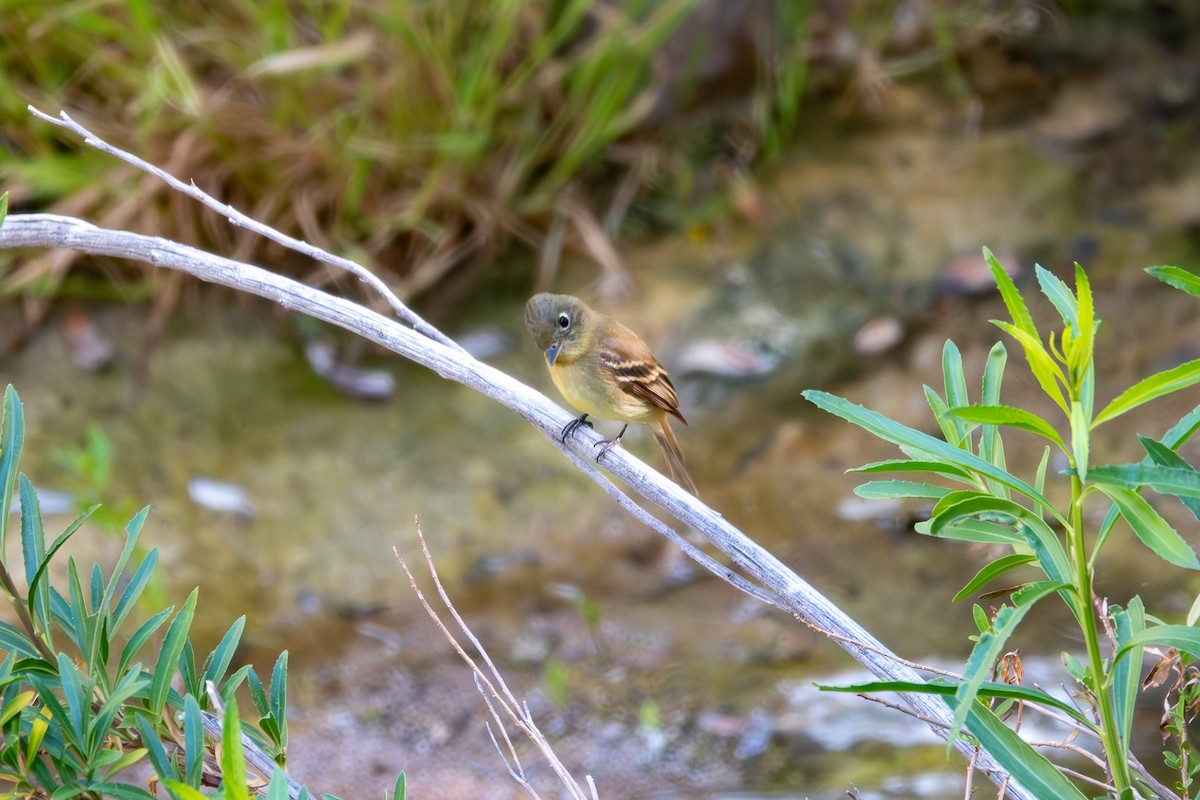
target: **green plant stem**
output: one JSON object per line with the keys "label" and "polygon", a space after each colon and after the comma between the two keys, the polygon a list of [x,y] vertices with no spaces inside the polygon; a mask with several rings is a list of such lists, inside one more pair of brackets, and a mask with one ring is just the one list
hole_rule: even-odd
{"label": "green plant stem", "polygon": [[1114,787],[1118,794],[1131,786],[1127,762],[1120,744],[1111,695],[1107,690],[1107,678],[1100,648],[1095,606],[1093,602],[1092,575],[1086,554],[1083,530],[1083,483],[1077,475],[1072,475],[1071,527],[1069,532],[1076,564],[1076,591],[1080,609],[1080,625],[1084,633],[1092,685],[1101,721],[1101,736]]}
{"label": "green plant stem", "polygon": [[38,635],[32,619],[29,614],[25,604],[21,602],[19,593],[7,569],[0,565],[0,582],[10,597],[13,606],[23,627],[25,628],[34,644],[43,658],[51,663],[55,662],[57,657],[42,638]]}

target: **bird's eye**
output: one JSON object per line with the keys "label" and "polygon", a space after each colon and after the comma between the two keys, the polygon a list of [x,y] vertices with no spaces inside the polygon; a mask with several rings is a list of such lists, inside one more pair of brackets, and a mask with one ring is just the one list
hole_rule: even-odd
{"label": "bird's eye", "polygon": [[570,327],[570,317],[565,313],[560,313],[557,319],[557,322],[560,329],[564,331]]}

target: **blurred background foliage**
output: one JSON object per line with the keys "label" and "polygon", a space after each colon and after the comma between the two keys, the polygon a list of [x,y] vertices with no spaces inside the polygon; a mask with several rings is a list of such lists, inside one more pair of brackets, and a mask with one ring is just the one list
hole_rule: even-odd
{"label": "blurred background foliage", "polygon": [[[0,0],[0,184],[11,193],[12,211],[49,210],[82,217],[99,225],[157,234],[316,280],[335,279],[209,213],[128,165],[60,137],[60,132],[29,117],[28,103],[54,114],[61,108],[114,142],[276,228],[360,261],[433,314],[450,307],[513,245],[540,252],[539,284],[548,284],[564,250],[581,253],[599,266],[602,289],[616,292],[624,278],[615,238],[695,225],[738,210],[740,190],[794,140],[811,102],[846,113],[869,109],[891,81],[916,75],[932,79],[954,101],[977,91],[959,57],[985,43],[1003,50],[1045,26],[1044,15],[1119,14],[1134,2],[1074,2],[1055,10],[1027,0],[852,0],[751,0],[740,4],[693,0],[438,0],[285,0],[160,4],[144,0]],[[0,264],[0,292],[18,297],[31,324],[61,295],[156,298],[161,310],[177,301],[179,279],[120,263],[74,271],[75,255],[54,251]]]}

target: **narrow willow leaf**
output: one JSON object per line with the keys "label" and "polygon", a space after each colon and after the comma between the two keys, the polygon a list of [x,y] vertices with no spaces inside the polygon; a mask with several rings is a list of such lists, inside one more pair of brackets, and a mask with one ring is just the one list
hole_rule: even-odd
{"label": "narrow willow leaf", "polygon": [[1143,463],[1111,465],[1093,468],[1089,474],[1094,483],[1135,489],[1145,486],[1149,487],[1160,493],[1184,497],[1200,497],[1200,473],[1191,468],[1169,467]]}
{"label": "narrow willow leaf", "polygon": [[168,755],[160,738],[152,723],[142,714],[135,714],[135,724],[139,733],[142,743],[147,749],[151,763],[154,767],[156,775],[165,782],[179,781],[180,777],[175,759]]}
{"label": "narrow willow leaf", "polygon": [[[130,784],[99,781],[89,781],[79,787],[90,796],[110,798],[117,800],[155,800],[155,796],[140,788]],[[56,791],[55,796],[59,796]]]}
{"label": "narrow willow leaf", "polygon": [[1039,338],[1037,330],[1027,306],[1010,276],[994,255],[991,250],[985,247],[983,254],[1007,308],[1010,316],[1017,328],[1032,336],[1035,340]]}
{"label": "narrow willow leaf", "polygon": [[[1112,667],[1112,683],[1118,740],[1122,749],[1121,757],[1127,761],[1129,752],[1135,703],[1141,690],[1143,651],[1136,648]],[[1141,600],[1135,596],[1130,602],[1127,609],[1114,608],[1111,613],[1118,649],[1146,627],[1145,610]]]}
{"label": "narrow willow leaf", "polygon": [[1066,382],[1066,378],[1059,366],[1041,342],[1026,332],[1006,322],[993,320],[994,324],[1016,339],[1022,348],[1031,371],[1045,394],[1058,405],[1064,413],[1068,413],[1067,400],[1063,388]]}
{"label": "narrow willow leaf", "polygon": [[189,786],[200,788],[205,751],[204,744],[204,730],[200,708],[194,695],[189,694],[184,697],[184,779]]}
{"label": "narrow willow leaf", "polygon": [[866,499],[940,499],[952,490],[934,484],[897,480],[882,480],[864,483],[855,488],[855,494]]}
{"label": "narrow willow leaf", "polygon": [[199,591],[195,588],[189,596],[169,627],[161,648],[154,671],[154,676],[150,689],[148,702],[151,713],[156,716],[162,713],[170,690],[171,680],[175,675],[193,617]]}
{"label": "narrow willow leaf", "polygon": [[[975,517],[981,515],[1003,515],[1018,523],[1017,531],[1034,549],[1041,567],[1052,581],[1069,583],[1071,571],[1066,554],[1057,536],[1042,519],[1017,503],[986,495],[976,494],[964,499],[948,496],[938,503],[931,518],[931,529],[936,535],[942,526],[956,521],[962,517]],[[957,493],[964,496],[970,493]]]}
{"label": "narrow willow leaf", "polygon": [[230,664],[240,640],[247,618],[243,615],[232,624],[210,656],[207,661],[203,678],[204,682],[212,682],[214,686],[219,687]]}
{"label": "narrow willow leaf", "polygon": [[1024,545],[1025,540],[1009,526],[975,519],[963,519],[941,526],[935,534],[931,529],[928,520],[915,524],[914,529],[919,533],[951,540],[990,544]]}
{"label": "narrow willow leaf", "polygon": [[9,193],[5,192],[0,195],[0,223],[2,223],[8,212]]}
{"label": "narrow willow leaf", "polygon": [[904,459],[896,459],[870,463],[847,471],[849,473],[870,473],[915,471],[920,472],[928,472],[965,480],[969,480],[970,476],[967,471],[956,466],[937,461],[920,461]]}
{"label": "narrow willow leaf", "polygon": [[[1098,323],[1095,316],[1094,303],[1089,280],[1085,272],[1077,262],[1075,268],[1076,289],[1078,313],[1076,346],[1068,356],[1068,364],[1070,373],[1080,386],[1085,384],[1089,373],[1094,375],[1094,341]],[[1091,411],[1090,403],[1085,403],[1088,407],[1089,419]],[[1081,392],[1081,401],[1085,400]]]}
{"label": "narrow willow leaf", "polygon": [[965,434],[947,414],[948,405],[930,386],[923,386],[926,400],[931,409],[946,442],[957,448],[962,448],[965,440]]}
{"label": "narrow willow leaf", "polygon": [[960,418],[971,422],[992,425],[1002,425],[1028,431],[1049,440],[1065,451],[1066,447],[1056,429],[1043,419],[1021,408],[1005,406],[977,406],[951,407],[948,412],[951,416]]}
{"label": "narrow willow leaf", "polygon": [[173,606],[162,610],[141,625],[123,648],[118,665],[118,672],[124,672],[132,663],[141,649],[155,632],[173,611]]}
{"label": "narrow willow leaf", "polygon": [[996,342],[989,352],[983,373],[981,399],[981,405],[1000,405],[1002,383],[1007,360],[1007,351],[1002,342]]}
{"label": "narrow willow leaf", "polygon": [[879,438],[896,444],[908,455],[918,460],[941,460],[965,470],[989,477],[1028,497],[1058,517],[1057,511],[1049,501],[1031,486],[1006,471],[999,469],[975,455],[955,447],[930,435],[893,421],[881,414],[828,393],[815,390],[805,390],[803,396],[822,409],[861,427]]}
{"label": "narrow willow leaf", "polygon": [[1200,561],[1193,550],[1172,526],[1142,497],[1134,490],[1118,486],[1097,484],[1098,488],[1112,500],[1139,539],[1161,557],[1172,564],[1190,569],[1200,569]]}
{"label": "narrow willow leaf", "polygon": [[406,773],[401,771],[396,780],[393,790],[393,796],[392,800],[405,800],[406,796]]}
{"label": "narrow willow leaf", "polygon": [[1176,266],[1155,266],[1145,269],[1149,274],[1161,281],[1175,288],[1196,296],[1200,296],[1200,277],[1188,271]]}
{"label": "narrow willow leaf", "polygon": [[32,582],[38,568],[45,556],[45,539],[41,513],[37,495],[31,483],[24,473],[19,473],[18,478],[18,490],[21,506],[21,531],[22,555],[27,585]]}
{"label": "narrow willow leaf", "polygon": [[86,748],[86,732],[87,715],[90,710],[90,703],[85,706],[85,699],[90,693],[90,688],[85,690],[81,676],[69,657],[63,653],[58,653],[58,670],[70,723],[69,732],[77,751],[84,752]]}
{"label": "narrow willow leaf", "polygon": [[[1138,439],[1147,451],[1149,459],[1154,463],[1161,466],[1184,469],[1195,469],[1174,450],[1162,443],[1148,437],[1139,435]],[[1200,520],[1200,498],[1190,497],[1181,497],[1180,499],[1196,518]]]}
{"label": "narrow willow leaf", "polygon": [[[170,791],[173,796],[179,800],[210,800],[206,795],[182,782],[177,780],[164,780],[162,784]],[[230,796],[226,794],[222,794],[222,799]]]}
{"label": "narrow willow leaf", "polygon": [[[1034,703],[1061,711],[1088,729],[1094,729],[1095,725],[1088,717],[1072,704],[1048,694],[1040,689],[985,680],[977,693],[979,697],[1019,700]],[[908,692],[946,697],[954,697],[959,683],[940,679],[934,679],[926,682],[890,681],[877,681],[845,685],[831,685],[815,684],[819,691],[857,694],[887,692]]]}
{"label": "narrow willow leaf", "polygon": [[279,655],[273,670],[270,691],[271,712],[279,727],[279,732],[277,743],[281,749],[286,749],[288,741],[286,718],[286,698],[288,655],[288,651],[284,650]]}
{"label": "narrow willow leaf", "polygon": [[[1003,375],[1007,360],[1007,351],[1002,342],[997,342],[990,350],[983,374],[981,397],[981,406],[1001,406],[1001,391]],[[979,456],[1001,470],[1006,470],[1006,465],[1003,442],[997,425],[984,425],[979,445]],[[988,490],[1008,500],[1008,488],[988,478]]]}
{"label": "narrow willow leaf", "polygon": [[5,391],[3,405],[3,417],[0,421],[0,553],[6,552],[7,533],[14,490],[17,480],[17,467],[24,440],[24,421],[22,404],[13,386],[9,384]]}
{"label": "narrow willow leaf", "polygon": [[979,690],[990,675],[994,664],[1000,656],[1009,638],[1019,625],[1023,618],[1038,601],[1069,585],[1052,581],[1045,581],[1026,587],[1013,595],[1014,606],[1005,605],[996,614],[990,629],[981,634],[964,667],[964,681],[958,685],[955,695],[953,720],[949,729],[947,746],[952,745],[976,701]]}
{"label": "narrow willow leaf", "polygon": [[1130,654],[1133,650],[1151,646],[1166,647],[1174,647],[1195,659],[1200,658],[1200,628],[1180,625],[1155,625],[1134,633],[1119,649],[1115,658],[1116,663]]}
{"label": "narrow willow leaf", "polygon": [[[969,404],[966,382],[961,353],[952,340],[947,339],[944,345],[942,359],[943,377],[946,406],[951,408],[965,406]],[[969,428],[952,418],[950,422],[957,435],[954,441],[961,444],[967,440]]]}
{"label": "narrow willow leaf", "polygon": [[103,608],[110,609],[112,600],[119,584],[126,580],[125,569],[128,562],[135,550],[141,529],[149,512],[149,506],[145,506],[126,527],[127,534],[125,543],[121,553],[112,571],[110,580],[104,590],[101,604]]}
{"label": "narrow willow leaf", "polygon": [[111,615],[112,623],[112,631],[116,632],[123,624],[128,615],[132,611],[145,588],[149,583],[157,564],[158,558],[158,548],[152,548],[143,559],[123,590]]}
{"label": "narrow willow leaf", "polygon": [[1077,402],[1072,402],[1070,412],[1071,437],[1072,443],[1071,452],[1076,474],[1080,480],[1087,480],[1089,466],[1090,438],[1089,420],[1082,405]]}
{"label": "narrow willow leaf", "polygon": [[999,764],[1009,772],[1022,788],[1026,789],[1034,797],[1061,800],[1088,800],[1086,796],[1069,781],[1056,766],[1025,741],[982,703],[976,701],[970,708],[966,718],[966,727],[979,743],[983,750],[993,756]]}
{"label": "narrow willow leaf", "polygon": [[1200,359],[1196,359],[1158,373],[1140,381],[1117,396],[1097,414],[1092,424],[1094,428],[1126,412],[1155,399],[1194,385],[1200,381]]}
{"label": "narrow willow leaf", "polygon": [[281,767],[276,766],[267,789],[266,800],[289,800],[289,788],[286,774]]}
{"label": "narrow willow leaf", "polygon": [[225,709],[222,725],[222,750],[220,760],[222,770],[223,784],[225,788],[224,800],[249,800],[245,759],[241,731],[241,727],[236,699],[232,698]]}
{"label": "narrow willow leaf", "polygon": [[29,690],[13,696],[5,705],[2,711],[0,711],[0,726],[7,724],[10,720],[33,702],[38,695],[34,690]]}
{"label": "narrow willow leaf", "polygon": [[953,598],[953,602],[958,602],[970,596],[985,585],[1000,575],[1020,566],[1035,561],[1035,556],[1028,554],[1014,553],[996,559],[983,567]]}
{"label": "narrow willow leaf", "polygon": [[1064,323],[1078,330],[1079,325],[1077,300],[1067,284],[1041,265],[1035,265],[1036,278],[1043,293],[1055,307]]}

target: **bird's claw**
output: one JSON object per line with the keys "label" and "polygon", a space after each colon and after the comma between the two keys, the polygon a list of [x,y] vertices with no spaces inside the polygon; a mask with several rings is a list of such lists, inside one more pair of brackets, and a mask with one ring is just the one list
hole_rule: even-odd
{"label": "bird's claw", "polygon": [[585,426],[590,429],[594,427],[587,418],[588,414],[584,414],[568,423],[562,430],[561,442],[565,444],[567,439],[581,426]]}

